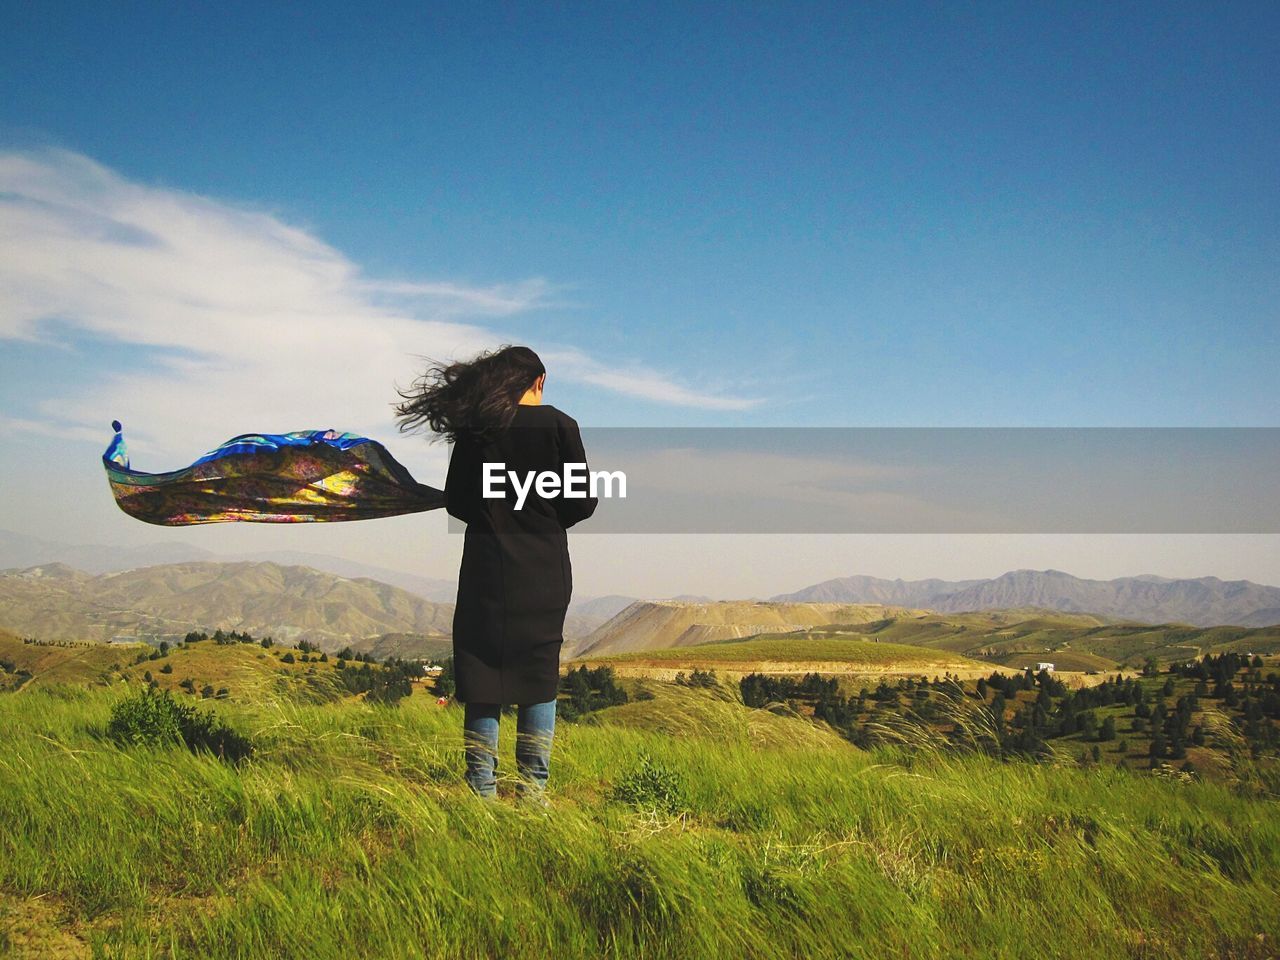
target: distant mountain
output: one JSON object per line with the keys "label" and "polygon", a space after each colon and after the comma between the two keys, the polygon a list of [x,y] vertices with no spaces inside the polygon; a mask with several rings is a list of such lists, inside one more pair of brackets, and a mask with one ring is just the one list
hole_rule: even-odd
{"label": "distant mountain", "polygon": [[304,638],[331,652],[353,642],[395,634],[409,634],[419,638],[447,638],[451,630],[452,604],[433,603],[402,589],[370,578],[346,578],[304,567],[262,562],[219,563],[194,562],[153,566],[93,576],[63,564],[47,564],[20,570],[0,571],[0,628],[46,640],[107,640],[124,637],[153,640],[178,637],[193,629],[237,630],[293,642]]}
{"label": "distant mountain", "polygon": [[94,574],[108,573],[166,564],[203,561],[214,562],[244,561],[273,563],[283,566],[303,566],[332,573],[342,577],[375,579],[409,591],[432,602],[453,602],[456,596],[456,582],[448,579],[432,578],[328,555],[297,551],[263,551],[229,554],[218,554],[203,548],[176,542],[130,547],[69,543],[32,537],[6,530],[0,530],[0,569],[22,568],[59,563]]}
{"label": "distant mountain", "polygon": [[215,554],[202,548],[175,542],[155,544],[141,547],[89,544],[77,544],[48,540],[0,529],[0,569],[22,568],[59,563],[94,574],[129,569],[133,567],[216,559]]}
{"label": "distant mountain", "polygon": [[1280,588],[1243,581],[1224,581],[1217,578],[1172,579],[1147,575],[1106,580],[1085,580],[1057,570],[1016,570],[993,579],[956,581],[930,580],[904,581],[858,576],[830,580],[772,598],[779,601],[868,602],[895,603],[947,613],[999,609],[1036,608],[1155,623],[1179,622],[1201,627],[1218,625],[1267,626],[1280,623]]}
{"label": "distant mountain", "polygon": [[587,636],[575,642],[565,642],[563,658],[663,649],[745,637],[764,632],[783,632],[830,624],[858,624],[920,612],[877,604],[813,603],[743,601],[689,602],[661,600],[635,602]]}

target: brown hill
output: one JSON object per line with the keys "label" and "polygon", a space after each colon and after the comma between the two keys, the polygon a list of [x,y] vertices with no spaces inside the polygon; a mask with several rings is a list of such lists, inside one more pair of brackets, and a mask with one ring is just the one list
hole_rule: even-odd
{"label": "brown hill", "polygon": [[222,563],[194,562],[148,567],[94,577],[58,564],[0,572],[0,628],[45,640],[175,639],[194,629],[237,630],[293,642],[306,638],[331,652],[353,641],[390,634],[447,636],[451,630],[452,604],[430,602],[399,588],[368,578],[346,578],[306,568],[263,562]]}
{"label": "brown hill", "polygon": [[746,637],[764,633],[779,633],[830,624],[856,624],[921,613],[917,611],[875,604],[813,603],[762,601],[687,602],[664,600],[635,602],[579,642],[566,642],[563,657],[593,656],[670,648]]}

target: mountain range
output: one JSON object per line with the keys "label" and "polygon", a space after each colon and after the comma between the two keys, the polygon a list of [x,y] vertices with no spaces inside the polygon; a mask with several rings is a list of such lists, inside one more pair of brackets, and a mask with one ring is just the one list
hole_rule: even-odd
{"label": "mountain range", "polygon": [[[233,558],[176,542],[129,548],[54,542],[0,530],[0,628],[46,639],[107,640],[121,635],[168,639],[194,629],[235,629],[290,640],[306,639],[332,650],[346,645],[402,655],[433,655],[443,649],[450,632],[455,583],[319,554],[278,552]],[[588,651],[651,649],[839,622],[814,605],[871,605],[948,613],[994,610],[1043,610],[1094,615],[1105,620],[1255,627],[1280,624],[1280,587],[1215,578],[1173,579],[1147,575],[1106,580],[1083,579],[1057,570],[1015,570],[995,578],[962,580],[894,580],[863,576],[842,577],[762,600],[713,601],[698,595],[657,602],[623,595],[575,597],[565,622],[565,657],[579,656]]]}
{"label": "mountain range", "polygon": [[432,602],[454,602],[457,582],[447,579],[426,577],[390,568],[362,563],[330,555],[299,551],[268,551],[222,554],[200,547],[175,541],[135,546],[70,543],[34,537],[0,528],[0,569],[19,569],[57,563],[94,575],[176,563],[199,562],[269,562],[284,566],[302,566],[348,578],[369,578],[399,587]]}
{"label": "mountain range", "polygon": [[933,579],[906,581],[857,576],[829,580],[771,598],[778,601],[885,603],[949,612],[1029,608],[1098,615],[1103,617],[1155,623],[1179,622],[1201,627],[1218,625],[1265,626],[1280,624],[1280,588],[1246,581],[1224,581],[1214,577],[1172,579],[1148,575],[1104,580],[1083,579],[1058,570],[1015,570],[992,579],[949,581]]}

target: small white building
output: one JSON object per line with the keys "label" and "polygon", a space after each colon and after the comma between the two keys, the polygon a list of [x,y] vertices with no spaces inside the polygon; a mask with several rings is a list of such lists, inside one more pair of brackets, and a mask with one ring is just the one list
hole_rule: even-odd
{"label": "small white building", "polygon": [[1039,672],[1043,671],[1054,672],[1054,663],[1050,662],[1038,662],[1036,666],[1035,672],[1039,673]]}

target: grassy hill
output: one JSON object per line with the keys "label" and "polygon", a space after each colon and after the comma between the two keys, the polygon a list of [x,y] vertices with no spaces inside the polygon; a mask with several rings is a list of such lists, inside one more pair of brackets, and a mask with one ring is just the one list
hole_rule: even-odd
{"label": "grassy hill", "polygon": [[1040,658],[1056,661],[1058,655],[1095,669],[1109,669],[1119,665],[1140,666],[1148,656],[1159,661],[1183,660],[1206,654],[1232,651],[1265,654],[1280,652],[1280,627],[1196,627],[1183,624],[1143,624],[1107,622],[1088,615],[1016,610],[959,614],[936,614],[910,619],[901,618],[869,625],[852,624],[843,632],[949,650],[1024,667],[1032,658],[1022,654],[1054,654]]}
{"label": "grassy hill", "polygon": [[[1032,610],[1014,610],[949,614],[915,613],[885,617],[864,622],[832,623],[781,633],[763,633],[738,643],[769,644],[753,648],[707,643],[666,651],[647,651],[615,662],[662,662],[674,658],[687,666],[736,658],[733,651],[760,650],[768,660],[863,662],[874,665],[878,655],[863,648],[866,643],[911,647],[932,652],[945,669],[945,654],[951,655],[953,665],[962,668],[1000,666],[1022,669],[1047,659],[1060,671],[1109,671],[1140,668],[1148,657],[1164,663],[1231,651],[1265,655],[1280,652],[1280,627],[1194,627],[1181,624],[1156,625],[1108,622],[1095,616]],[[902,654],[899,661],[905,669],[910,661]],[[582,659],[604,660],[588,652]],[[841,642],[851,644],[842,656]],[[825,650],[830,656],[814,656]]]}
{"label": "grassy hill", "polygon": [[729,673],[758,671],[776,673],[832,670],[846,672],[943,672],[948,670],[987,669],[987,665],[947,652],[903,644],[853,639],[847,636],[779,635],[764,634],[750,639],[721,641],[677,648],[641,651],[603,656],[586,655],[575,662],[610,665],[622,669],[632,666],[657,668],[669,671],[706,667]]}
{"label": "grassy hill", "polygon": [[153,684],[158,689],[177,693],[185,689],[211,696],[247,702],[260,702],[280,698],[300,702],[329,702],[353,697],[341,679],[339,658],[316,652],[309,653],[279,645],[265,648],[256,642],[220,644],[210,640],[175,645],[163,653],[147,644],[118,644],[51,642],[32,642],[0,630],[0,692],[24,694],[43,687],[81,686],[139,690]]}
{"label": "grassy hill", "polygon": [[60,643],[40,644],[26,643],[23,639],[9,631],[0,630],[0,690],[12,690],[28,684],[70,683],[75,684],[92,682],[104,674],[120,670],[128,665],[136,656],[141,647],[131,649],[125,646],[94,643]]}
{"label": "grassy hill", "polygon": [[[926,750],[860,749],[807,720],[742,706],[727,689],[704,691],[648,682],[646,697],[558,727],[548,812],[510,803],[511,724],[503,725],[501,800],[491,805],[470,796],[459,773],[460,712],[419,693],[395,709],[351,701],[306,705],[282,696],[206,703],[255,743],[254,756],[237,767],[181,747],[121,748],[103,734],[121,689],[43,684],[0,701],[0,951],[16,957],[162,956],[457,957],[481,958],[954,956],[1148,958],[1268,957],[1280,932],[1280,823],[1273,800],[1252,797],[1243,785],[1158,779],[1111,768],[1028,764]],[[225,647],[193,653],[244,654]]]}

